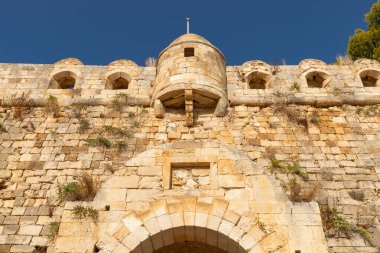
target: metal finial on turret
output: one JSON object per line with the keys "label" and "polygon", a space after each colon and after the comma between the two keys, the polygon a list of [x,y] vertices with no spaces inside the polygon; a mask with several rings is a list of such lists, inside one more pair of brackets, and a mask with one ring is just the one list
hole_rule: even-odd
{"label": "metal finial on turret", "polygon": [[189,29],[190,31],[190,20],[189,22],[190,18],[188,17],[186,18],[187,22],[187,34],[191,33],[190,32]]}

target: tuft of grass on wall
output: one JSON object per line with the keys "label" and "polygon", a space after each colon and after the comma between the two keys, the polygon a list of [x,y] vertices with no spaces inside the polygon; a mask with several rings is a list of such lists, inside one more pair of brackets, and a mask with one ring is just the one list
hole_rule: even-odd
{"label": "tuft of grass on wall", "polygon": [[3,104],[4,107],[8,107],[12,108],[13,106],[13,117],[16,118],[22,118],[23,114],[31,108],[30,92],[26,93],[23,92],[19,97],[17,94],[17,93],[12,95],[8,104]]}
{"label": "tuft of grass on wall", "polygon": [[85,119],[81,119],[79,122],[79,133],[84,133],[89,129],[90,125],[89,121]]}
{"label": "tuft of grass on wall", "polygon": [[56,238],[58,235],[59,230],[60,226],[60,223],[55,221],[56,222],[50,222],[49,227],[49,240],[50,242],[54,242]]}
{"label": "tuft of grass on wall", "polygon": [[94,223],[98,221],[99,214],[98,210],[95,209],[91,207],[85,207],[81,205],[77,205],[73,208],[72,212],[74,216],[75,217],[81,219],[86,218],[90,217],[89,218],[93,219]]}
{"label": "tuft of grass on wall", "polygon": [[58,196],[61,201],[88,201],[93,200],[99,188],[99,182],[96,180],[90,175],[86,173],[83,174],[77,178],[77,182],[70,182],[60,187],[59,186],[59,191]]}
{"label": "tuft of grass on wall", "polygon": [[59,105],[57,97],[50,95],[49,96],[46,100],[46,105],[45,112],[48,113],[53,113],[53,117],[55,117],[55,118],[60,116],[60,113],[61,109]]}
{"label": "tuft of grass on wall", "polygon": [[297,161],[289,162],[284,162],[273,158],[273,159],[270,160],[269,170],[273,173],[273,172],[277,172],[291,174],[297,175],[303,179],[305,181],[309,180],[308,179],[308,175],[307,172],[302,170]]}
{"label": "tuft of grass on wall", "polygon": [[99,136],[95,139],[90,139],[86,140],[87,144],[90,146],[94,147],[98,146],[100,147],[111,148],[112,146],[112,142],[108,139],[105,137]]}
{"label": "tuft of grass on wall", "polygon": [[339,237],[343,236],[349,239],[352,237],[353,233],[357,233],[366,241],[372,246],[373,244],[372,237],[368,230],[362,226],[358,226],[347,221],[343,214],[335,208],[331,208],[325,205],[321,207],[321,213],[322,223],[324,230],[328,233],[330,237]]}
{"label": "tuft of grass on wall", "polygon": [[292,107],[291,107],[284,105],[279,105],[274,108],[274,112],[275,114],[279,114],[284,116],[287,117],[288,121],[300,126],[304,126],[306,129],[308,126],[308,122],[306,118],[307,117],[304,117],[300,111]]}

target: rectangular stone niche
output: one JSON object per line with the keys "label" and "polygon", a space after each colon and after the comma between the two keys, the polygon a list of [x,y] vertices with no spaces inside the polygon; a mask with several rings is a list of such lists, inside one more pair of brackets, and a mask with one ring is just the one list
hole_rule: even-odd
{"label": "rectangular stone niche", "polygon": [[211,189],[215,189],[217,187],[216,174],[216,164],[213,163],[211,164],[207,162],[197,162],[195,163],[169,163],[169,168],[164,169],[164,188],[167,189],[195,190]]}

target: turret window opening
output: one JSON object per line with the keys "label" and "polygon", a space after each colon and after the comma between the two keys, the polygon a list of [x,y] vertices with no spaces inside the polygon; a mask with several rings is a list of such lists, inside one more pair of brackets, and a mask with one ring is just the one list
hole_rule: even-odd
{"label": "turret window opening", "polygon": [[184,51],[184,56],[186,57],[190,57],[194,56],[194,48],[185,48]]}

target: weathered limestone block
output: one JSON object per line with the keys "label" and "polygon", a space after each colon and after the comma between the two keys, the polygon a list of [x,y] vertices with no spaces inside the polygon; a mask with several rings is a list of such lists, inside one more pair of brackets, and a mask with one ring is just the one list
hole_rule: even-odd
{"label": "weathered limestone block", "polygon": [[218,176],[218,182],[220,187],[227,188],[242,188],[245,186],[244,177],[241,175],[220,175],[222,176]]}
{"label": "weathered limestone block", "polygon": [[106,189],[118,189],[123,188],[134,189],[139,187],[139,183],[140,177],[138,176],[133,175],[129,176],[114,176],[108,179],[102,186]]}
{"label": "weathered limestone block", "polygon": [[11,252],[32,252],[35,248],[34,246],[28,245],[12,245],[10,251]]}
{"label": "weathered limestone block", "polygon": [[71,252],[74,253],[84,253],[93,250],[96,241],[94,238],[90,237],[74,237],[68,236],[66,237],[59,237],[56,242],[54,248],[57,253]]}
{"label": "weathered limestone block", "polygon": [[36,225],[21,225],[20,227],[20,231],[19,229],[18,234],[23,235],[39,235],[42,229],[42,226]]}
{"label": "weathered limestone block", "polygon": [[94,200],[96,202],[123,202],[126,200],[127,194],[127,189],[100,189],[97,194]]}

